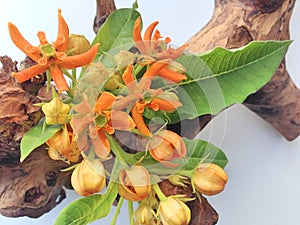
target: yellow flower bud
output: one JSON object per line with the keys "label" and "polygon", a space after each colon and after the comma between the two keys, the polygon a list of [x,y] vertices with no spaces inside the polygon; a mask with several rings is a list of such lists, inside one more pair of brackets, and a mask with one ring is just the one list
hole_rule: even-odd
{"label": "yellow flower bud", "polygon": [[120,76],[116,75],[112,74],[114,75],[110,75],[110,76],[106,82],[104,87],[105,89],[111,91],[109,90],[114,90],[118,88],[119,88],[121,80],[122,80]]}
{"label": "yellow flower bud", "polygon": [[71,176],[71,183],[75,191],[80,195],[85,197],[95,193],[101,192],[105,186],[106,183],[105,172],[103,164],[100,160],[96,159],[95,160],[83,159],[79,165],[75,168]]}
{"label": "yellow flower bud", "polygon": [[217,194],[221,192],[225,187],[228,177],[224,170],[219,166],[215,164],[211,163],[202,163],[204,164],[199,164],[194,173],[194,175],[192,179],[196,189],[201,193],[209,196]]}
{"label": "yellow flower bud", "polygon": [[168,167],[175,167],[179,165],[169,161],[179,158],[182,158],[186,156],[186,146],[182,139],[179,135],[174,132],[167,130],[163,130],[161,131],[152,138],[149,143],[149,148],[151,156],[156,160]]}
{"label": "yellow flower bud", "polygon": [[98,88],[101,87],[108,78],[109,76],[109,72],[106,68],[104,64],[100,62],[95,62],[90,64],[85,68],[84,76],[83,74],[83,76],[80,81],[80,82],[83,86],[82,88],[86,89],[92,87]]}
{"label": "yellow flower bud", "polygon": [[80,155],[80,151],[73,137],[73,133],[69,131],[68,130],[67,125],[65,124],[60,131],[59,131],[52,136],[46,143],[49,147],[48,154],[52,160],[61,160],[69,162],[77,162],[79,159]]}
{"label": "yellow flower bud", "polygon": [[114,56],[114,60],[116,65],[118,69],[122,69],[126,67],[130,64],[133,64],[136,57],[135,54],[132,53],[128,51],[122,50]]}
{"label": "yellow flower bud", "polygon": [[148,172],[144,167],[140,166],[133,166],[129,169],[125,169],[120,171],[119,178],[118,191],[121,196],[128,200],[133,201],[140,201],[146,198],[151,191],[151,185],[150,176]]}
{"label": "yellow flower bud", "polygon": [[167,197],[167,199],[161,202],[159,206],[159,215],[163,225],[188,225],[191,217],[191,213],[190,210],[187,205],[183,202],[175,198],[171,197]]}
{"label": "yellow flower bud", "polygon": [[142,203],[141,203],[137,209],[136,208],[135,214],[137,225],[151,225],[155,224],[154,220],[154,216],[151,208],[144,202]]}
{"label": "yellow flower bud", "polygon": [[66,122],[66,118],[70,110],[70,106],[68,104],[64,104],[58,97],[54,97],[50,102],[46,103],[42,106],[42,111],[44,112],[45,116],[45,120],[46,124],[65,124]]}
{"label": "yellow flower bud", "polygon": [[84,35],[71,34],[69,38],[67,49],[67,52],[69,56],[77,55],[85,52],[89,50],[91,46],[89,42],[85,37]]}

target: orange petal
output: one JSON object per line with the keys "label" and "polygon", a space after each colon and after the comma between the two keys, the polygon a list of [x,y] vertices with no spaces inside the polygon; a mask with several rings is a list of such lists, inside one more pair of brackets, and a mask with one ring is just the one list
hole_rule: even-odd
{"label": "orange petal", "polygon": [[48,63],[48,59],[47,56],[44,56],[40,58],[37,62],[40,66],[48,66],[47,63]]}
{"label": "orange petal", "polygon": [[116,100],[113,106],[114,111],[115,110],[119,110],[120,111],[127,107],[128,106],[132,105],[137,99],[134,95],[128,95],[124,97],[119,96]]}
{"label": "orange petal", "polygon": [[78,113],[85,115],[86,114],[93,113],[93,109],[89,102],[85,99],[83,100],[78,104],[73,106],[73,110]]}
{"label": "orange petal", "polygon": [[40,45],[44,45],[48,44],[48,42],[46,38],[46,34],[44,32],[40,31],[37,33],[38,38],[40,42]]}
{"label": "orange petal", "polygon": [[95,112],[99,113],[97,114],[102,114],[104,110],[108,110],[111,109],[114,102],[116,98],[112,93],[108,92],[103,92],[99,97],[95,105]]}
{"label": "orange petal", "polygon": [[94,46],[87,51],[83,53],[76,55],[72,56],[68,56],[63,62],[59,63],[63,68],[70,69],[78,67],[89,64],[90,63],[93,61],[98,51],[98,47],[101,45],[98,43],[97,42]]}
{"label": "orange petal", "polygon": [[164,130],[161,136],[162,138],[173,145],[179,157],[181,158],[185,157],[187,152],[186,150],[186,146],[184,142],[180,136],[176,133],[168,130]]}
{"label": "orange petal", "polygon": [[152,106],[152,104],[159,107],[159,111],[160,110],[168,112],[172,112],[175,111],[178,107],[182,106],[182,103],[180,101],[174,100],[169,100],[158,98],[154,98],[151,103],[151,108]]}
{"label": "orange petal", "polygon": [[131,64],[127,66],[125,71],[124,72],[122,76],[122,78],[125,84],[130,91],[133,92],[137,89],[137,85],[132,73],[133,68],[133,64],[132,66]]}
{"label": "orange petal", "polygon": [[146,72],[144,73],[143,78],[145,77],[156,76],[160,70],[168,65],[172,60],[173,59],[163,59],[165,60],[158,61],[152,64]]}
{"label": "orange petal", "polygon": [[18,72],[13,72],[11,75],[16,78],[19,82],[23,82],[28,80],[35,76],[36,75],[40,74],[46,71],[47,70],[47,66],[41,66],[37,64],[33,66]]}
{"label": "orange petal", "polygon": [[55,40],[54,44],[57,49],[57,51],[64,52],[66,51],[68,44],[69,34],[69,30],[68,26],[66,22],[61,14],[61,10],[59,8],[58,13],[58,33],[56,41]]}
{"label": "orange petal", "polygon": [[145,44],[149,49],[150,45],[150,40],[151,42],[153,32],[155,28],[158,24],[160,22],[156,21],[152,23],[147,27],[147,28],[144,34],[144,40]]}
{"label": "orange petal", "polygon": [[176,49],[169,49],[167,52],[160,55],[159,53],[159,56],[161,58],[170,58],[174,60],[175,59],[181,56],[184,52],[188,45],[189,44],[185,44]]}
{"label": "orange petal", "polygon": [[121,130],[128,131],[132,130],[136,125],[132,118],[125,112],[121,111],[112,110],[111,118],[110,123],[113,128],[117,130]]}
{"label": "orange petal", "polygon": [[132,117],[135,123],[137,128],[140,132],[146,136],[151,137],[152,137],[152,134],[149,129],[146,125],[144,121],[143,115],[142,114],[138,112],[138,108],[136,104],[132,107],[131,114],[132,112]]}
{"label": "orange petal", "polygon": [[94,150],[97,156],[101,158],[102,159],[106,159],[110,152],[110,145],[105,133],[103,130],[99,130],[98,132],[98,136],[94,137],[90,137]]}
{"label": "orange petal", "polygon": [[64,77],[63,73],[59,67],[55,64],[51,66],[50,67],[50,73],[52,78],[58,89],[58,92],[61,93],[61,92],[69,90],[68,84],[67,83]]}
{"label": "orange petal", "polygon": [[[36,62],[41,57],[39,53],[38,48],[36,48],[29,43],[21,34],[17,27],[12,23],[9,22],[8,25],[10,36],[14,44],[23,52]],[[28,49],[32,50],[36,49],[36,51],[28,51]]]}
{"label": "orange petal", "polygon": [[155,41],[160,40],[158,39],[162,38],[161,33],[160,34],[159,30],[155,30],[152,40]]}
{"label": "orange petal", "polygon": [[170,70],[164,67],[165,68],[162,68],[159,72],[158,70],[158,75],[161,77],[171,81],[177,83],[181,82],[183,80],[187,80],[187,76],[183,74]]}
{"label": "orange petal", "polygon": [[139,16],[136,20],[134,25],[133,32],[133,39],[137,47],[141,53],[146,54],[147,50],[147,49],[142,39],[141,32],[141,26],[142,20],[141,22],[141,17]]}

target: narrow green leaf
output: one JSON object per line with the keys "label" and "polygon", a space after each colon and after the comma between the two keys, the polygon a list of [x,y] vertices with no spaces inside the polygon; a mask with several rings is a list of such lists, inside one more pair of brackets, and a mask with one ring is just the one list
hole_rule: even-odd
{"label": "narrow green leaf", "polygon": [[100,29],[98,33],[93,41],[93,44],[100,43],[100,45],[96,59],[104,52],[108,52],[116,47],[118,53],[121,49],[126,50],[130,49],[133,45],[132,33],[134,24],[136,19],[140,16],[140,13],[133,8],[123,8],[113,12],[107,19]]}
{"label": "narrow green leaf", "polygon": [[111,209],[113,202],[117,196],[118,191],[117,190],[117,186],[115,182],[110,182],[105,194],[101,195],[102,194],[97,194],[87,197],[76,200],[63,209],[55,221],[54,225],[85,225],[102,218],[107,216]]}
{"label": "narrow green leaf", "polygon": [[186,68],[189,79],[181,84],[178,90],[180,99],[183,103],[183,107],[180,107],[176,113],[169,115],[173,123],[186,119],[191,119],[206,114],[217,114],[226,107],[236,103],[242,103],[248,95],[254,93],[269,81],[279,65],[291,41],[266,41],[258,42],[252,42],[243,48],[232,50],[228,50],[221,48],[216,48],[210,52],[204,53],[198,56],[194,55],[184,55],[177,60],[182,63]]}
{"label": "narrow green leaf", "polygon": [[36,126],[31,128],[23,137],[21,141],[20,147],[21,153],[20,161],[23,162],[33,150],[43,144],[57,132],[61,129],[61,125],[47,125],[44,129],[43,125],[45,120],[41,120]]}

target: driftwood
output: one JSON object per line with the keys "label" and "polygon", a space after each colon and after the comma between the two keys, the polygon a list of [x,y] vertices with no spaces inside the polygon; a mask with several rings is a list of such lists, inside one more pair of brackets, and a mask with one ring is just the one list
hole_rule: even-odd
{"label": "driftwood", "polygon": [[[22,85],[17,83],[10,77],[10,73],[17,70],[16,63],[6,57],[0,57],[3,67],[0,72],[0,102],[1,106],[0,117],[0,213],[6,216],[13,217],[21,216],[38,217],[57,205],[65,196],[63,186],[69,187],[70,173],[60,173],[61,168],[65,167],[65,163],[50,160],[43,145],[31,154],[21,165],[19,161],[19,149],[20,141],[25,132],[38,122],[42,115],[39,109],[32,105],[40,100],[35,96],[44,96],[43,78],[26,82]],[[289,22],[295,0],[275,0],[271,1],[261,0],[216,0],[214,15],[209,23],[189,40],[189,50],[197,52],[208,50],[216,46],[220,46],[228,48],[233,48],[242,46],[253,40],[284,40],[289,39]],[[294,140],[300,133],[300,92],[290,79],[283,60],[271,81],[258,92],[248,97],[244,104],[271,124],[288,140]],[[201,204],[197,200],[188,204],[192,210],[192,216],[191,225],[209,225],[216,224],[219,215],[210,205],[204,197]],[[97,0],[97,10],[93,28],[96,33],[109,14],[116,8],[113,0]],[[187,137],[193,137],[211,120],[212,116],[208,115],[197,119],[199,123],[192,121],[184,121],[186,129],[182,131]],[[191,191],[175,188],[170,184],[165,182],[160,186],[166,194],[190,193]],[[177,125],[171,128],[177,130],[181,126]]]}

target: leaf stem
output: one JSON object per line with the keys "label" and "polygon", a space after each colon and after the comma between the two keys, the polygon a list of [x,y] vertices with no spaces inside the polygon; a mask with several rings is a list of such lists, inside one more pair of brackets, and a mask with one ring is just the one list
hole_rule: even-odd
{"label": "leaf stem", "polygon": [[118,202],[118,205],[117,206],[112,220],[110,225],[115,225],[120,212],[120,210],[122,206],[124,199],[125,198],[121,197],[120,198]]}

